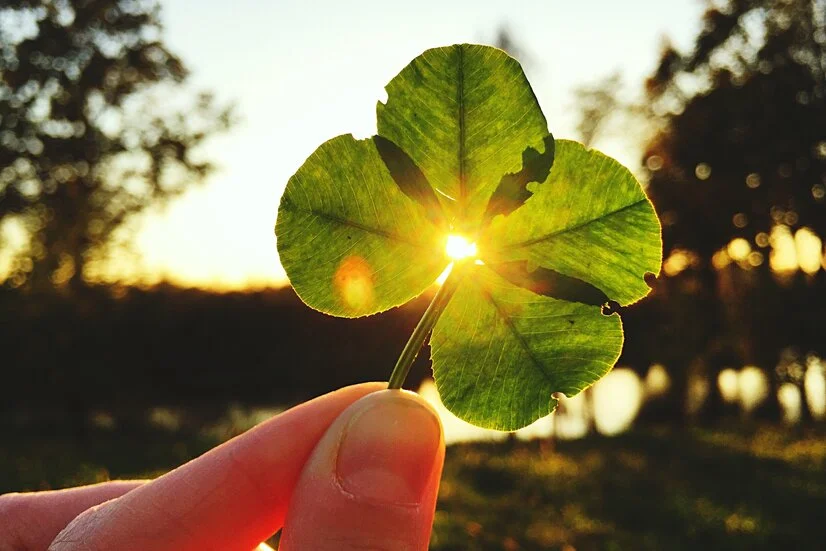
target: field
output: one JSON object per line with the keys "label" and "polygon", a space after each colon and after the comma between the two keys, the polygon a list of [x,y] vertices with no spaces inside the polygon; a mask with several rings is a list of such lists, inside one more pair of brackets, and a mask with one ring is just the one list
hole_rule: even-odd
{"label": "field", "polygon": [[[444,551],[465,549],[633,550],[695,550],[823,549],[823,523],[826,512],[826,435],[821,431],[804,432],[764,426],[738,429],[668,431],[652,428],[637,429],[614,438],[595,436],[583,440],[554,442],[518,442],[458,445],[449,447],[431,549]],[[40,431],[35,435],[8,427],[0,455],[0,491],[62,487],[115,478],[154,476],[204,451],[238,431],[231,424],[214,426],[208,431],[191,431],[175,427],[108,430],[96,429],[81,435]]]}
{"label": "field", "polygon": [[672,433],[641,429],[612,439],[599,437],[559,443],[554,452],[544,451],[535,443],[490,446],[474,445],[450,449],[432,547],[443,550],[478,549],[636,550],[691,550],[824,549],[822,526],[826,509],[826,438],[789,436],[775,429],[762,428],[748,434],[730,431]]}

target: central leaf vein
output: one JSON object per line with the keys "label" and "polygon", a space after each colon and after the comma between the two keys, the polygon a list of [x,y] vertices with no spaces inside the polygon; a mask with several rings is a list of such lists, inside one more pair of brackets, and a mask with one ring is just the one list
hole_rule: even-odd
{"label": "central leaf vein", "polygon": [[[289,200],[289,204],[299,211],[317,216],[339,224],[384,237],[390,240],[402,243],[430,252],[434,249],[431,246],[412,240],[393,232],[379,228],[373,227],[326,212],[310,208],[302,207]],[[284,202],[288,201],[285,197]]]}
{"label": "central leaf vein", "polygon": [[[645,197],[639,198],[639,200],[612,211],[603,214],[598,217],[587,220],[581,223],[552,232],[536,238],[530,239],[513,244],[507,245],[507,248],[512,249],[522,248],[546,241],[569,232],[581,229],[595,222],[601,221],[605,218],[621,213],[647,201]],[[501,246],[500,251],[506,248]]]}
{"label": "central leaf vein", "polygon": [[531,362],[548,382],[553,383],[554,380],[546,370],[545,367],[535,355],[528,345],[524,337],[516,327],[511,318],[501,306],[493,297],[489,290],[483,284],[480,287],[487,301],[493,306],[508,328],[513,336],[521,346]]}
{"label": "central leaf vein", "polygon": [[459,184],[459,213],[464,216],[464,211],[467,201],[467,191],[465,158],[466,154],[466,133],[464,81],[464,50],[460,45],[457,49],[458,53],[457,75],[458,79],[457,94],[459,140],[458,148]]}

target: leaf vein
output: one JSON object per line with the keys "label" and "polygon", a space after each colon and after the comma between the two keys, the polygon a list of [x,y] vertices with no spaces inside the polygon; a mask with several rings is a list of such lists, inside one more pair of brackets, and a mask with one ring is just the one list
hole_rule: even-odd
{"label": "leaf vein", "polygon": [[[646,197],[643,197],[634,202],[609,212],[603,214],[596,218],[593,218],[575,225],[560,229],[539,237],[526,240],[514,244],[508,245],[508,248],[522,248],[546,241],[569,232],[578,230],[591,224],[600,221],[605,218],[615,215],[632,208],[646,201]],[[503,246],[500,250],[504,250]]]}

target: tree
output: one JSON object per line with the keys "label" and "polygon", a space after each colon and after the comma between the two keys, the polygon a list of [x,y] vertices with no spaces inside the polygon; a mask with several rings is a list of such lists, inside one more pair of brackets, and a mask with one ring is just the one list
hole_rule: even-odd
{"label": "tree", "polygon": [[580,141],[587,146],[591,146],[603,131],[607,123],[613,115],[620,111],[632,111],[631,106],[622,105],[617,95],[617,90],[622,86],[622,80],[619,72],[615,72],[593,83],[578,87],[575,92],[579,120],[577,126]]}
{"label": "tree", "polygon": [[[695,277],[705,294],[717,297],[695,322],[709,328],[704,348],[698,351],[708,361],[713,391],[720,368],[736,359],[766,367],[773,391],[777,383],[774,371],[782,348],[792,346],[823,352],[823,343],[809,337],[810,312],[822,310],[824,273],[816,270],[787,280],[797,290],[789,295],[779,283],[769,263],[771,233],[786,228],[793,233],[804,227],[826,236],[826,3],[822,0],[729,0],[712,5],[704,15],[704,27],[688,54],[667,46],[647,86],[648,101],[663,118],[661,128],[649,145],[643,161],[652,172],[648,190],[663,221],[665,256],[684,255],[686,271],[673,269],[673,277]],[[807,296],[803,312],[792,313],[781,296],[800,296]],[[719,394],[712,392],[712,405],[719,404]]]}
{"label": "tree", "polygon": [[531,57],[527,51],[516,37],[509,25],[503,23],[498,28],[496,32],[496,36],[493,41],[492,44],[506,52],[511,56],[520,61],[522,65],[530,65],[531,61]]}
{"label": "tree", "polygon": [[26,228],[28,244],[15,260],[9,283],[43,290],[56,285],[78,286],[92,266],[105,257],[114,237],[147,208],[163,204],[206,177],[213,166],[197,156],[197,148],[209,137],[231,125],[230,110],[218,107],[209,93],[193,94],[186,87],[188,72],[182,61],[164,45],[158,0],[6,0],[0,8],[0,222],[12,220]]}

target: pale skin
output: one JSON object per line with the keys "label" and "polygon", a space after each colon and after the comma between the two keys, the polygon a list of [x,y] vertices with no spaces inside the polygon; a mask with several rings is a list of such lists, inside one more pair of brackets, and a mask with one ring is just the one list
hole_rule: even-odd
{"label": "pale skin", "polygon": [[386,389],[386,383],[369,383],[340,389],[289,410],[155,480],[111,482],[66,490],[0,495],[0,551],[209,550],[268,550],[261,542],[283,527],[281,550],[342,551],[372,549],[392,551],[427,550],[444,456],[444,440],[440,422],[430,406],[414,393]]}

